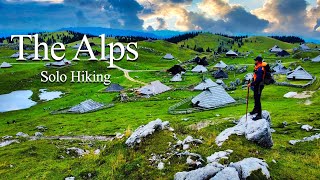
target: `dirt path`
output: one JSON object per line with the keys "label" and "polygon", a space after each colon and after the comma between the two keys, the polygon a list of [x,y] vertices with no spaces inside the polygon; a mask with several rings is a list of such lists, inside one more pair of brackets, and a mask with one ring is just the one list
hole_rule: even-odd
{"label": "dirt path", "polygon": [[[115,68],[123,72],[125,77],[130,81],[144,85],[147,85],[147,83],[137,80],[133,78],[129,75],[129,72],[155,72],[160,70],[128,70],[120,67],[114,64]],[[106,63],[110,64],[109,62]]]}

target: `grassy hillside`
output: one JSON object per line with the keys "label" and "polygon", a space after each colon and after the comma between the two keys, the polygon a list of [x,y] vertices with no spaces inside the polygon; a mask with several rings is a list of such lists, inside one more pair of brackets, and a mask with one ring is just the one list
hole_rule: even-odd
{"label": "grassy hillside", "polygon": [[227,41],[231,41],[232,39],[217,35],[216,35],[209,33],[202,33],[197,36],[196,37],[185,40],[178,43],[179,46],[184,45],[186,48],[187,46],[191,49],[194,49],[195,45],[197,47],[201,47],[205,50],[208,48],[216,51],[218,47],[220,45],[228,49],[230,49],[232,45],[227,43],[229,42]]}
{"label": "grassy hillside", "polygon": [[[306,132],[299,127],[304,124],[308,124],[316,128],[320,128],[319,108],[320,104],[320,83],[318,79],[312,86],[305,89],[272,85],[266,86],[262,95],[262,107],[271,113],[272,127],[276,132],[272,134],[274,145],[271,149],[266,149],[246,140],[243,136],[232,136],[220,148],[214,142],[217,135],[227,128],[234,126],[232,121],[238,119],[245,114],[246,105],[242,104],[206,111],[189,114],[172,115],[167,112],[169,107],[189,97],[197,95],[201,92],[188,90],[192,86],[196,85],[205,77],[213,78],[211,73],[216,62],[222,60],[229,65],[234,64],[238,66],[248,65],[248,73],[253,71],[253,61],[251,57],[240,58],[214,57],[210,56],[209,72],[204,74],[196,74],[189,72],[195,64],[183,65],[188,71],[183,77],[184,81],[175,83],[168,81],[173,77],[164,71],[173,65],[190,59],[197,55],[205,56],[210,53],[198,53],[180,45],[160,40],[153,42],[138,42],[139,59],[135,62],[129,62],[124,59],[114,64],[129,70],[137,70],[129,73],[132,78],[147,83],[155,80],[159,80],[172,88],[172,90],[150,98],[138,98],[132,89],[143,86],[127,79],[122,71],[115,69],[107,69],[108,63],[99,61],[95,62],[89,62],[87,57],[83,57],[72,66],[60,69],[54,69],[46,68],[43,61],[33,62],[19,62],[9,57],[15,50],[0,47],[0,63],[5,61],[11,63],[14,67],[6,69],[0,69],[0,94],[9,93],[16,90],[33,90],[32,98],[38,104],[28,109],[0,113],[0,136],[10,135],[14,137],[17,132],[23,132],[32,135],[39,130],[34,129],[39,125],[45,125],[49,129],[44,132],[44,136],[62,136],[95,135],[114,136],[116,132],[125,133],[125,138],[108,142],[72,140],[39,140],[31,141],[21,138],[20,142],[0,148],[0,171],[1,179],[63,179],[69,176],[74,176],[79,179],[172,179],[176,172],[189,170],[185,157],[172,156],[169,160],[165,161],[165,168],[160,170],[149,162],[152,154],[166,154],[170,143],[175,143],[172,132],[166,131],[157,132],[146,139],[139,145],[134,148],[126,148],[125,141],[130,133],[140,126],[158,118],[169,121],[179,139],[183,139],[189,135],[198,138],[203,137],[205,143],[198,146],[192,146],[188,151],[201,154],[204,158],[218,151],[230,149],[235,151],[225,163],[234,162],[250,157],[265,159],[268,164],[272,179],[320,179],[320,155],[320,140],[302,143],[292,146],[287,141],[313,135],[319,131]],[[85,71],[98,74],[110,74],[112,83],[118,83],[124,87],[128,96],[135,100],[128,102],[119,102],[119,93],[105,93],[101,92],[107,87],[100,83],[40,83],[40,71],[65,73],[70,77],[70,71]],[[111,108],[85,114],[63,114],[51,115],[50,111],[78,104],[87,99],[92,99],[99,102],[109,103],[113,102],[115,106]],[[263,52],[276,44],[284,49],[290,49],[297,46],[264,37],[250,37],[250,42],[244,43],[240,51],[254,50],[254,55]],[[319,79],[320,75],[319,64],[301,61],[299,58],[289,57],[281,59],[284,65],[293,69],[300,65]],[[194,38],[184,41],[184,43],[208,45],[213,48],[219,45],[220,40],[226,42],[228,38],[207,34],[202,34]],[[41,88],[46,88],[50,91],[59,90],[65,93],[62,98],[49,101],[40,101],[38,95]],[[301,92],[305,90],[316,91],[310,99],[287,99],[282,96],[290,91]],[[75,147],[90,150],[89,154],[82,157],[73,157],[66,153],[66,148]],[[236,99],[246,99],[246,90],[239,86],[236,90],[228,93]],[[229,79],[223,81],[228,84],[238,78],[242,79],[247,72],[239,74],[228,72]],[[72,59],[77,51],[69,47],[79,42],[69,43],[66,53],[67,59]],[[196,124],[210,122],[212,123],[198,131],[190,128]],[[266,52],[264,56],[267,62],[272,63],[279,59]],[[176,58],[170,61],[161,59],[166,53],[170,53]],[[250,91],[249,110],[253,109],[253,92]],[[94,154],[95,149],[102,149],[99,155]],[[99,44],[98,37],[89,41]],[[289,124],[285,127],[281,124],[285,121]],[[310,105],[304,104],[308,100],[312,101]],[[158,70],[156,71],[138,71],[138,70]],[[111,43],[115,39],[106,39]],[[99,50],[99,45],[93,48]]]}

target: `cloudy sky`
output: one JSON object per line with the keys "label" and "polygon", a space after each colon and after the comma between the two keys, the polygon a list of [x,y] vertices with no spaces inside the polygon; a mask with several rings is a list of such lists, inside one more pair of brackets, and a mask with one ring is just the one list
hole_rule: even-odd
{"label": "cloudy sky", "polygon": [[297,35],[309,38],[320,39],[320,0],[0,0],[0,31],[23,31],[46,30],[55,30],[66,27],[103,27],[120,29],[143,30],[153,31],[154,30],[176,30],[180,31],[199,30],[232,34],[262,34]]}

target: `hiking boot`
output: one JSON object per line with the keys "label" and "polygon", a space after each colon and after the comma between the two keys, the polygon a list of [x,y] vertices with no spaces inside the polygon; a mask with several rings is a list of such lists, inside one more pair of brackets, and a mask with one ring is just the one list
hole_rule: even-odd
{"label": "hiking boot", "polygon": [[251,120],[255,121],[261,119],[262,119],[261,115],[258,115]]}

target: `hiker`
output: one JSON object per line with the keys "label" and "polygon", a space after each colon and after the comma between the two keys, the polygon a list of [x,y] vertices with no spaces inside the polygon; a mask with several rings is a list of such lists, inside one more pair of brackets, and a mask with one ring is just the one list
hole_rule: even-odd
{"label": "hiker", "polygon": [[265,66],[268,64],[265,62],[263,62],[263,58],[259,56],[254,59],[255,61],[254,73],[253,82],[250,84],[248,84],[254,92],[254,108],[250,113],[250,115],[258,114],[252,119],[254,120],[258,120],[262,118],[262,114],[261,99],[262,90],[264,89],[264,84],[265,70]]}

